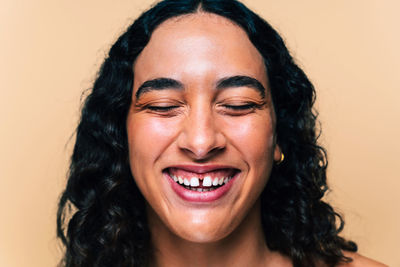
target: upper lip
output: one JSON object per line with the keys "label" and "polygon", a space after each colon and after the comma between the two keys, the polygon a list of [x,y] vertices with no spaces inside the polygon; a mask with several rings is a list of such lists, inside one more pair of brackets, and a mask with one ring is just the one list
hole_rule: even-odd
{"label": "upper lip", "polygon": [[189,172],[198,173],[200,174],[218,170],[227,169],[233,169],[238,170],[238,169],[232,166],[227,165],[215,164],[200,165],[188,164],[180,164],[171,166],[165,169],[174,168],[181,169]]}

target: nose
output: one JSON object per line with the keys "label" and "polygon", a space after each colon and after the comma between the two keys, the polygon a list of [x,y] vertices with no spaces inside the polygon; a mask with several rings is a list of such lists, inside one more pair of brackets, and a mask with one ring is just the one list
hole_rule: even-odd
{"label": "nose", "polygon": [[192,107],[188,115],[183,123],[183,126],[178,138],[178,147],[187,155],[195,160],[202,160],[207,159],[221,152],[226,146],[226,138],[215,121],[215,117],[210,107],[208,107],[204,103],[196,107]]}

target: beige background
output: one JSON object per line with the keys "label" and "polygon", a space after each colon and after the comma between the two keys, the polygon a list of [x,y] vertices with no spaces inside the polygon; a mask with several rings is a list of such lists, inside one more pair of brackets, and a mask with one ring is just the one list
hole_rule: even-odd
{"label": "beige background", "polygon": [[[139,12],[148,7],[151,1],[137,0],[112,1],[98,0],[73,1],[69,0],[2,0],[0,11],[0,192],[0,266],[11,267],[28,266],[32,267],[55,266],[61,254],[55,235],[55,216],[57,199],[65,183],[68,160],[73,142],[72,136],[79,114],[81,92],[90,87],[98,67],[110,45]],[[361,253],[394,266],[400,267],[400,192],[400,159],[400,109],[397,103],[400,99],[400,37],[399,0],[338,0],[332,1],[310,0],[297,1],[291,0],[246,0],[247,4],[268,20],[281,32],[293,54],[318,89],[318,106],[323,127],[322,141],[329,151],[329,179],[333,190],[328,197],[347,219],[346,236],[358,242]]]}

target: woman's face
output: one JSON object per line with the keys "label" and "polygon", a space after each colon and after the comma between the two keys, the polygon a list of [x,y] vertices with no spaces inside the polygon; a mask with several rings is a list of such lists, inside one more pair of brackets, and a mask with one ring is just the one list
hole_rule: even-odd
{"label": "woman's face", "polygon": [[187,240],[195,242],[210,242],[220,240],[234,231],[243,222],[259,217],[249,215],[260,211],[253,209],[269,177],[274,160],[280,159],[280,151],[275,142],[275,115],[262,56],[252,44],[242,29],[223,17],[206,13],[199,13],[168,20],[159,26],[153,33],[150,41],[138,57],[134,65],[134,81],[132,102],[127,121],[127,127],[131,170],[136,183],[147,201],[150,227],[165,230]]}

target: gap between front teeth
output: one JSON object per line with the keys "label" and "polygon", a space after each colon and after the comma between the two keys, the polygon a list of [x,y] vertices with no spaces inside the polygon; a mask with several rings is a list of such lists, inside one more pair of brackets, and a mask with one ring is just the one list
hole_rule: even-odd
{"label": "gap between front teeth", "polygon": [[[219,178],[217,177],[213,179],[209,176],[205,176],[202,182],[202,186],[204,187],[208,187],[220,185],[225,184],[231,179],[227,177],[223,177]],[[183,185],[193,187],[197,187],[200,185],[200,181],[197,177],[193,177],[188,180],[187,178],[183,178],[179,176],[171,175],[174,181],[180,184],[185,184]]]}

